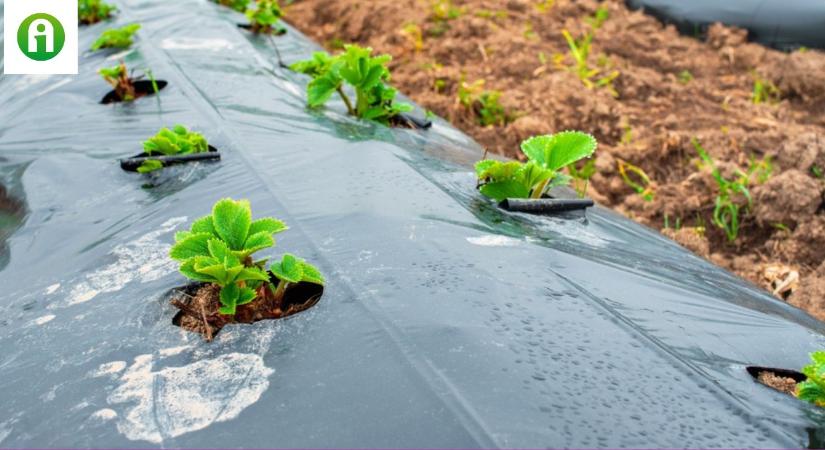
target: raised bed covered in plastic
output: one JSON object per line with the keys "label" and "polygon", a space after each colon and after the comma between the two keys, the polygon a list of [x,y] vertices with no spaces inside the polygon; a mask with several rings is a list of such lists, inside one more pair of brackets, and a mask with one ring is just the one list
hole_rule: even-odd
{"label": "raised bed covered in plastic", "polygon": [[[134,52],[82,56],[79,76],[0,77],[0,180],[18,208],[1,225],[0,287],[0,447],[322,447],[550,447],[637,446],[676,447],[805,446],[818,443],[824,416],[817,408],[754,383],[746,366],[800,368],[810,352],[825,347],[824,326],[809,316],[691,254],[661,236],[601,207],[555,216],[537,216],[505,211],[477,193],[471,166],[483,153],[470,139],[440,120],[427,130],[394,129],[351,119],[337,103],[315,112],[304,108],[305,78],[278,66],[276,48],[286,63],[307,57],[317,47],[292,29],[278,38],[256,37],[236,26],[243,16],[204,1],[121,1],[117,24],[139,22],[144,26]],[[256,214],[279,217],[292,228],[278,237],[293,251],[317,263],[328,278],[324,296],[316,306],[286,320],[227,326],[211,344],[174,326],[169,290],[187,283],[166,255],[175,235],[222,197],[249,198]],[[178,165],[149,176],[122,171],[117,160],[134,155],[136,142],[175,122],[202,131],[221,152],[220,162]],[[94,71],[121,58],[170,82],[163,92],[128,105],[99,105],[106,88]],[[81,29],[81,47],[88,46],[105,24]]]}

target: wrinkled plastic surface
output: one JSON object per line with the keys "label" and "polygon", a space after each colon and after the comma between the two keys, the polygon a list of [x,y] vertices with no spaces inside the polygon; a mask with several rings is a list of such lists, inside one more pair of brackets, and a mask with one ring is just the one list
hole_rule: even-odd
{"label": "wrinkled plastic surface", "polygon": [[[274,43],[287,63],[306,57],[317,47],[294,30],[274,39],[255,37],[235,26],[242,16],[204,1],[133,0],[117,2],[122,10],[114,23],[81,29],[81,47],[88,47],[106,25],[143,24],[134,52],[82,55],[80,76],[3,76],[0,80],[0,176],[28,213],[6,242],[8,263],[0,271],[0,447],[274,447],[574,447],[613,446],[679,447],[804,446],[824,422],[819,410],[752,382],[745,365],[798,368],[825,343],[822,324],[647,229],[600,207],[555,218],[505,212],[477,193],[471,165],[482,154],[476,143],[438,119],[428,131],[389,128],[348,118],[338,101],[317,112],[304,108],[305,77],[278,68]],[[274,215],[289,224],[272,256],[289,251],[316,263],[327,276],[326,294],[314,308],[287,320],[226,327],[213,344],[170,324],[175,312],[165,293],[187,282],[166,255],[175,234],[225,196],[251,199],[255,216]],[[180,165],[146,177],[120,170],[117,159],[136,154],[146,136],[177,122],[204,133],[223,155],[220,163]],[[158,96],[127,105],[99,105],[107,87],[94,71],[123,57],[130,67],[147,67],[171,84]]]}
{"label": "wrinkled plastic surface", "polygon": [[776,1],[754,0],[734,0],[728,1],[710,0],[625,0],[631,8],[643,8],[647,12],[669,23],[674,23],[682,32],[690,34],[696,33],[707,25],[718,22],[747,29],[751,40],[772,47],[784,50],[792,50],[802,47],[825,49],[825,3],[820,0],[796,0]]}

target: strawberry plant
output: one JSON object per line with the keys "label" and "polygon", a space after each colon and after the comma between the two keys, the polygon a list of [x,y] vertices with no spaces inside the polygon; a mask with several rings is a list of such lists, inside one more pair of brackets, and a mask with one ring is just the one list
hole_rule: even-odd
{"label": "strawberry plant", "polygon": [[283,12],[279,4],[278,0],[257,0],[255,9],[247,9],[245,13],[250,22],[250,28],[254,33],[269,34],[273,33],[278,34],[282,34],[287,31],[283,26],[279,24],[279,20],[283,17]]}
{"label": "strawberry plant", "polygon": [[797,384],[796,395],[799,399],[809,402],[821,407],[825,407],[825,352],[821,351],[811,353],[810,357],[813,362],[802,369],[802,372],[808,379]]}
{"label": "strawberry plant", "polygon": [[[298,62],[290,66],[292,70],[309,75],[313,78],[307,88],[309,107],[317,107],[326,103],[336,92],[345,104],[349,114],[364,119],[376,121],[388,125],[398,114],[412,110],[411,105],[395,102],[397,91],[386,84],[391,77],[387,64],[392,58],[388,55],[372,56],[372,49],[353,45],[345,45],[344,52],[334,56],[320,52],[314,54],[311,60]],[[349,84],[354,90],[356,95],[354,103],[344,90],[344,83]]]}
{"label": "strawberry plant", "polygon": [[214,2],[232,9],[239,12],[245,13],[251,0],[212,0]]}
{"label": "strawberry plant", "polygon": [[579,197],[584,198],[586,195],[590,180],[596,172],[595,159],[588,159],[585,163],[578,167],[577,163],[573,163],[567,166],[568,173],[572,177],[575,189]]}
{"label": "strawberry plant", "polygon": [[560,170],[580,160],[591,156],[596,150],[597,142],[590,134],[574,131],[567,131],[550,135],[536,136],[521,142],[521,150],[527,158],[526,164],[514,161],[506,162],[485,159],[476,163],[475,168],[479,183],[479,189],[482,194],[499,202],[509,198],[525,198],[540,199],[553,187],[569,184],[571,177]]}
{"label": "strawberry plant", "polygon": [[[120,101],[129,102],[134,100],[142,94],[135,89],[135,82],[141,79],[144,75],[136,77],[131,76],[125,65],[122,61],[119,65],[108,68],[100,68],[99,73],[103,79],[113,87],[114,96]],[[159,88],[157,83],[153,77],[151,71],[147,71],[145,75],[149,77],[151,82],[152,88],[154,93],[158,92]]]}
{"label": "strawberry plant", "polygon": [[92,45],[90,50],[95,51],[105,48],[129,48],[133,43],[133,35],[141,28],[141,24],[131,24],[123,27],[105,30],[97,40]]}
{"label": "strawberry plant", "polygon": [[[144,153],[148,156],[155,154],[168,156],[209,152],[207,140],[199,133],[190,131],[185,127],[181,125],[175,125],[173,129],[163,128],[154,136],[143,143]],[[163,168],[163,164],[160,160],[146,159],[137,170],[140,173],[147,173]]]}
{"label": "strawberry plant", "polygon": [[213,207],[212,214],[194,221],[189,231],[178,232],[175,237],[176,244],[170,249],[170,257],[180,263],[180,272],[188,278],[214,286],[218,292],[219,314],[234,316],[238,307],[259,300],[263,309],[279,309],[287,284],[303,281],[323,285],[325,281],[317,268],[291,255],[285,255],[281,262],[272,265],[271,273],[278,281],[274,284],[270,275],[265,269],[266,260],[254,260],[251,255],[275,245],[274,235],[288,229],[284,223],[274,218],[262,218],[253,221],[249,202],[245,200],[237,201],[228,198],[218,201]]}
{"label": "strawberry plant", "polygon": [[106,3],[102,0],[79,0],[78,5],[78,22],[85,25],[94,24],[107,19],[118,9],[114,6]]}

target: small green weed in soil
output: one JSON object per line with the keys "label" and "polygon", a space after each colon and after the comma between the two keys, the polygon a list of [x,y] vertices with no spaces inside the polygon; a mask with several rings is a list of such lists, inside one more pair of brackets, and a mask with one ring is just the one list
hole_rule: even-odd
{"label": "small green weed in soil", "polygon": [[505,125],[515,120],[515,115],[504,108],[500,102],[502,92],[495,90],[483,90],[485,80],[478,80],[473,83],[469,84],[462,80],[459,85],[457,94],[459,103],[464,106],[466,110],[474,115],[480,126],[490,126],[494,125],[501,126]]}
{"label": "small green weed in soil", "polygon": [[491,160],[483,160],[476,163],[475,168],[479,183],[479,189],[482,194],[497,201],[502,201],[508,198],[528,198],[539,199],[553,187],[567,185],[572,178],[560,170],[595,153],[597,145],[595,138],[588,134],[575,131],[566,131],[555,134],[533,137],[522,142],[521,149],[528,160],[525,164],[514,161],[506,162]]}

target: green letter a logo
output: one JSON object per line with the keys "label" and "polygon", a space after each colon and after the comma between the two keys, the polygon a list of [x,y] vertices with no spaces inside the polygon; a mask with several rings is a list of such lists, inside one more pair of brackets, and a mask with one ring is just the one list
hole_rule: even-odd
{"label": "green letter a logo", "polygon": [[18,45],[24,55],[33,60],[38,61],[46,61],[51,59],[58,55],[64,46],[65,40],[65,31],[61,23],[54,17],[45,13],[37,13],[26,18],[21,24],[18,30],[17,37]]}

